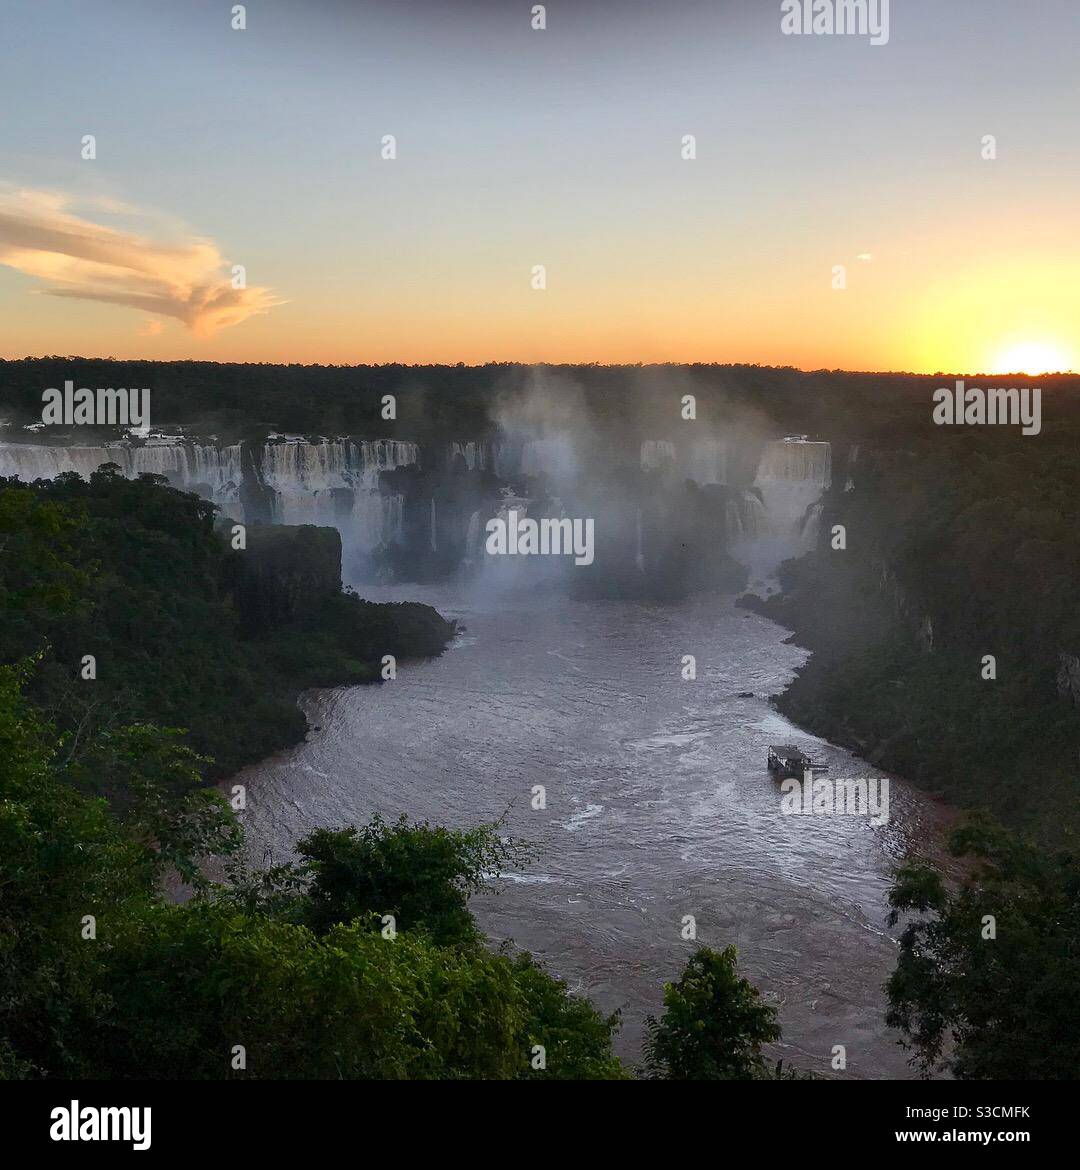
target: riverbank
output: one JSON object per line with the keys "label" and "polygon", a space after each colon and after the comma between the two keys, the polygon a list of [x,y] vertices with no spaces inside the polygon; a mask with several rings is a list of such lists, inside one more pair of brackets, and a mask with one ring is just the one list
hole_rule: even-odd
{"label": "riverbank", "polygon": [[[685,915],[693,915],[698,943],[738,946],[740,969],[780,1011],[785,1063],[829,1077],[832,1044],[848,1045],[850,1077],[906,1077],[912,1073],[885,1022],[884,983],[895,965],[896,943],[885,923],[888,891],[898,864],[912,854],[937,855],[948,811],[896,780],[889,825],[874,828],[862,817],[784,817],[779,787],[765,768],[769,742],[796,742],[830,763],[833,776],[879,777],[882,770],[793,726],[768,705],[806,658],[774,623],[735,608],[730,597],[700,596],[664,606],[622,601],[579,601],[528,591],[496,595],[449,584],[377,588],[372,601],[414,597],[467,628],[442,657],[410,664],[385,686],[313,691],[300,700],[316,730],[300,745],[243,770],[231,782],[244,784],[249,805],[240,815],[253,865],[288,860],[296,840],[315,828],[365,823],[376,813],[462,827],[503,819],[502,831],[536,845],[537,861],[474,898],[472,909],[493,946],[512,939],[605,1011],[623,1011],[615,1050],[631,1064],[639,1058],[646,1016],[660,1012],[662,984],[678,976],[696,942],[683,935]],[[682,678],[682,652],[696,654],[697,679]]]}
{"label": "riverbank", "polygon": [[[211,780],[301,741],[309,728],[296,700],[308,688],[379,680],[386,655],[399,661],[441,653],[455,634],[455,625],[422,604],[376,605],[341,589],[341,539],[335,528],[252,526],[238,536],[231,526],[215,527],[214,505],[151,478],[134,481],[100,470],[85,481],[72,476],[28,485],[0,482],[5,553],[0,570],[0,662],[35,661],[26,692],[30,701],[72,737],[72,753],[98,733],[144,723],[183,730]],[[116,796],[107,768],[94,773],[101,794]]]}
{"label": "riverbank", "polygon": [[1076,711],[1055,692],[1052,673],[1025,659],[1013,646],[995,656],[996,677],[986,678],[978,651],[938,636],[929,620],[914,627],[898,615],[889,590],[869,567],[823,551],[786,563],[781,570],[782,592],[765,599],[747,594],[737,604],[791,630],[790,643],[812,652],[774,702],[778,711],[807,730],[858,753],[874,765],[904,777],[929,795],[964,810],[981,811],[1051,847],[1064,843],[1076,829],[1074,770],[1064,762],[1077,759],[1078,739]]}

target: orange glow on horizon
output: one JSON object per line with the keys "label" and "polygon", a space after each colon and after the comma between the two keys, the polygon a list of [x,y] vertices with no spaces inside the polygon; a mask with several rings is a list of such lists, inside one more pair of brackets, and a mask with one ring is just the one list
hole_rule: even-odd
{"label": "orange glow on horizon", "polygon": [[1032,340],[1010,345],[1000,351],[988,371],[995,374],[1022,373],[1035,376],[1051,373],[1070,372],[1074,369],[1074,360],[1065,347],[1056,342],[1037,340]]}

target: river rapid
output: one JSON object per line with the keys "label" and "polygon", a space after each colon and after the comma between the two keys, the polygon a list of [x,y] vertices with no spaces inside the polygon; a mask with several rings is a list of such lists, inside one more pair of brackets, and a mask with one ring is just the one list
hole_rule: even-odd
{"label": "river rapid", "polygon": [[[510,939],[607,1011],[623,1010],[616,1050],[631,1063],[639,1058],[645,1017],[661,1010],[662,983],[677,978],[695,942],[684,938],[684,916],[694,916],[698,943],[738,946],[740,969],[779,1010],[784,1039],[773,1054],[826,1076],[896,1077],[913,1075],[885,1020],[884,982],[895,963],[896,945],[885,925],[889,879],[907,852],[936,853],[949,813],[897,779],[891,781],[890,822],[874,828],[865,816],[782,815],[779,785],[765,768],[769,742],[793,742],[831,765],[832,778],[883,775],[850,753],[799,731],[771,708],[767,697],[782,690],[806,656],[777,625],[716,595],[660,606],[629,602],[577,602],[535,591],[478,594],[462,584],[364,589],[371,601],[421,600],[466,627],[441,658],[401,664],[393,682],[309,693],[302,702],[313,729],[305,743],[247,768],[233,781],[247,784],[249,806],[242,817],[253,862],[279,862],[291,856],[291,843],[314,827],[367,821],[375,812],[464,827],[505,817],[505,831],[535,843],[540,855],[526,872],[509,874],[472,900],[473,911],[494,945]],[[846,1047],[847,1071],[839,1075],[829,1067],[834,1044]],[[696,657],[697,679],[683,679],[682,656]],[[545,788],[546,809],[533,808],[535,785]]]}

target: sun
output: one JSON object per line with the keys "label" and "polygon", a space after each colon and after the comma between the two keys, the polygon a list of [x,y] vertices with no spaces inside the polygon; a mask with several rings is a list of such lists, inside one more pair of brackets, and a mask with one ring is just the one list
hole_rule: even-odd
{"label": "sun", "polygon": [[1064,346],[1053,342],[1031,340],[1007,346],[999,351],[989,372],[997,374],[1014,373],[1023,373],[1034,376],[1047,373],[1069,371],[1073,366],[1073,359]]}

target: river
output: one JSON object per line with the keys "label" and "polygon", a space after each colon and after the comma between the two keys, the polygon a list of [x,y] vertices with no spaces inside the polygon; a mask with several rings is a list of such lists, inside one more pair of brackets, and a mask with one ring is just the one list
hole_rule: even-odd
{"label": "river", "polygon": [[[720,597],[700,597],[663,607],[627,602],[575,602],[536,592],[477,597],[462,586],[410,586],[364,589],[370,600],[421,600],[467,627],[440,659],[400,664],[396,681],[310,693],[302,701],[313,729],[305,743],[245,769],[236,779],[249,788],[244,823],[254,861],[285,860],[294,841],[312,828],[366,821],[375,812],[464,827],[505,816],[506,831],[536,843],[541,855],[527,872],[508,875],[472,901],[474,912],[493,944],[510,938],[606,1011],[623,1009],[617,1051],[631,1063],[639,1057],[645,1017],[660,1011],[663,982],[677,977],[695,943],[682,937],[684,916],[695,917],[698,943],[738,946],[740,970],[778,1007],[784,1038],[773,1054],[827,1076],[834,1044],[846,1047],[848,1077],[911,1076],[904,1053],[884,1023],[884,982],[895,963],[896,945],[885,926],[890,875],[908,850],[936,852],[947,811],[893,778],[889,824],[875,828],[862,816],[782,816],[779,786],[764,767],[768,743],[791,741],[829,762],[833,778],[882,775],[850,753],[804,734],[774,711],[767,698],[783,688],[806,656],[777,625]],[[682,678],[682,655],[696,656],[697,679]],[[546,789],[546,810],[533,809],[532,790],[538,783]]]}

